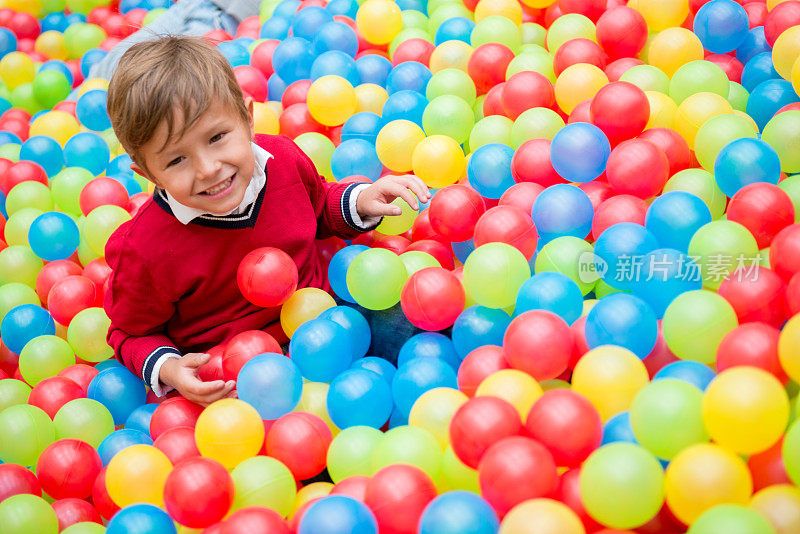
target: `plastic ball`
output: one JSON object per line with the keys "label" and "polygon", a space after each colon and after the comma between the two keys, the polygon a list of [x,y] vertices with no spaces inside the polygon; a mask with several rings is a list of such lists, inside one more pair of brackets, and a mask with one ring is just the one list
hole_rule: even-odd
{"label": "plastic ball", "polygon": [[12,309],[4,316],[0,325],[0,332],[3,336],[3,342],[13,353],[20,354],[25,345],[31,340],[42,335],[55,335],[55,327],[52,317],[40,306],[29,304],[23,304]]}
{"label": "plastic ball", "polygon": [[538,498],[526,501],[512,508],[503,519],[498,532],[502,534],[510,534],[516,532],[525,532],[532,528],[534,532],[551,532],[560,532],[564,534],[578,534],[585,531],[580,519],[573,510],[561,502],[548,498]]}
{"label": "plastic ball", "polygon": [[699,198],[693,194],[681,191],[668,191],[656,198],[651,204],[647,211],[645,226],[655,237],[661,247],[675,249],[684,252],[688,251],[690,240],[699,228],[711,222],[712,216],[706,204]]}
{"label": "plastic ball", "polygon": [[732,197],[744,186],[754,183],[770,183],[777,185],[780,175],[780,161],[777,153],[764,141],[748,138],[743,138],[732,142],[724,147],[718,154],[714,168],[715,177],[720,188],[727,196]]}
{"label": "plastic ball", "polygon": [[402,20],[400,8],[395,3],[382,0],[373,0],[367,3],[362,4],[356,15],[356,24],[359,32],[368,42],[379,45],[389,43],[399,33],[402,28]]}
{"label": "plastic ball", "polygon": [[35,338],[26,344],[20,354],[19,362],[20,372],[27,383],[34,387],[47,378],[56,376],[62,370],[75,363],[75,357],[69,344],[61,338],[50,335],[44,335]]}
{"label": "plastic ball", "polygon": [[55,431],[52,422],[47,414],[39,408],[24,404],[8,406],[0,414],[0,428],[4,435],[15,436],[15,440],[5,440],[0,446],[0,459],[5,463],[12,463],[24,466],[34,466],[42,453],[55,439]]}
{"label": "plastic ball", "polygon": [[42,497],[26,494],[18,494],[5,499],[0,505],[0,518],[4,525],[4,531],[10,534],[19,534],[35,532],[45,534],[56,534],[59,530],[59,524],[55,511]]}
{"label": "plastic ball", "polygon": [[644,48],[647,37],[647,23],[639,12],[626,5],[609,9],[601,15],[597,21],[596,34],[598,42],[612,58],[633,57]]}
{"label": "plastic ball", "polygon": [[371,460],[373,451],[384,435],[380,431],[373,427],[359,425],[343,429],[333,440],[328,449],[327,457],[328,471],[333,481],[338,482],[354,476],[368,476],[372,474]]}
{"label": "plastic ball", "polygon": [[312,288],[302,288],[294,293],[283,305],[281,309],[280,319],[282,328],[287,335],[291,337],[297,328],[307,321],[316,317],[323,311],[336,305],[335,301],[332,296],[322,289]]}
{"label": "plastic ball", "polygon": [[241,262],[237,271],[237,283],[245,298],[258,306],[265,307],[272,307],[281,305],[294,293],[298,281],[297,267],[289,255],[279,249],[271,247],[263,247],[250,252]]}
{"label": "plastic ball", "polygon": [[53,419],[57,439],[80,439],[97,448],[104,439],[114,431],[113,418],[107,408],[95,400],[84,398],[78,398],[68,402],[60,408]]}
{"label": "plastic ball", "polygon": [[327,399],[328,412],[336,426],[343,429],[355,426],[367,426],[378,428],[388,420],[392,408],[391,391],[389,384],[376,373],[365,369],[352,369],[342,373],[334,379],[328,392]]}
{"label": "plastic ball", "polygon": [[61,171],[64,162],[62,149],[60,145],[56,140],[49,136],[39,135],[27,139],[22,145],[20,152],[20,159],[33,161],[41,166],[50,178]]}
{"label": "plastic ball", "polygon": [[340,495],[331,495],[313,502],[303,515],[298,532],[302,534],[343,534],[347,532],[356,532],[366,534],[377,534],[377,524],[375,518],[369,509],[361,502],[348,496]]}
{"label": "plastic ball", "polygon": [[461,490],[444,493],[433,500],[426,508],[420,520],[419,532],[423,534],[445,534],[468,531],[477,534],[487,534],[497,532],[498,520],[495,513],[486,501],[473,493]]}
{"label": "plastic ball", "polygon": [[511,147],[498,143],[488,143],[474,151],[467,166],[467,174],[471,186],[475,188],[478,193],[487,198],[499,198],[505,190],[515,184],[511,171],[511,160],[514,152]]}
{"label": "plastic ball", "polygon": [[364,502],[372,511],[381,531],[394,532],[401,532],[415,529],[426,506],[436,495],[436,489],[429,477],[420,469],[410,465],[397,464],[386,467],[375,473],[367,485]]}
{"label": "plastic ball", "polygon": [[466,164],[463,152],[456,140],[445,135],[431,135],[418,143],[412,154],[412,167],[415,175],[419,177],[430,187],[440,188],[454,183],[462,177],[466,169]]}
{"label": "plastic ball", "polygon": [[699,228],[691,240],[688,249],[690,255],[694,257],[701,268],[701,274],[704,286],[713,289],[717,289],[727,275],[736,269],[742,267],[746,268],[751,266],[756,262],[758,251],[756,242],[753,236],[744,226],[732,221],[714,221]]}
{"label": "plastic ball", "polygon": [[633,223],[618,223],[606,229],[597,239],[594,246],[595,268],[602,280],[614,288],[629,290],[652,277],[652,272],[642,272],[638,266],[646,253],[657,247],[657,242],[654,235],[641,225]]}
{"label": "plastic ball", "polygon": [[696,12],[693,24],[693,28],[706,49],[712,52],[722,54],[730,52],[738,48],[742,43],[747,33],[749,23],[747,13],[741,5],[731,0],[722,0],[705,4]]}
{"label": "plastic ball", "polygon": [[[468,296],[476,301],[480,305],[492,308],[505,308],[513,304],[516,295],[523,282],[530,276],[530,270],[524,257],[520,251],[510,245],[503,243],[488,243],[477,248],[470,256],[465,264],[463,284]],[[497,276],[501,271],[503,276]]]}
{"label": "plastic ball", "polygon": [[556,172],[566,180],[583,183],[593,180],[602,174],[611,152],[608,140],[603,132],[595,126],[584,123],[576,123],[568,125],[559,131],[553,139],[550,151],[551,162]]}
{"label": "plastic ball", "polygon": [[591,101],[590,114],[592,123],[601,129],[613,146],[624,140],[632,138],[643,131],[650,115],[650,107],[646,96],[642,90],[632,84],[620,81],[611,83],[600,89]]}
{"label": "plastic ball", "polygon": [[587,343],[590,348],[594,348],[604,345],[611,344],[626,348],[630,350],[642,359],[650,353],[655,345],[657,334],[657,322],[655,314],[648,304],[635,296],[622,294],[614,294],[601,299],[590,311],[585,326]]}
{"label": "plastic ball", "polygon": [[453,326],[452,336],[454,348],[460,357],[464,358],[476,348],[486,345],[498,345],[502,344],[503,335],[511,319],[504,311],[480,306],[472,306],[463,311],[456,320]]}
{"label": "plastic ball", "polygon": [[579,63],[568,67],[559,75],[554,87],[556,101],[561,109],[567,113],[571,113],[581,102],[593,98],[601,88],[608,84],[608,78],[604,72],[594,65]]}
{"label": "plastic ball", "polygon": [[100,362],[113,357],[113,349],[105,342],[107,331],[110,325],[110,321],[102,308],[90,307],[76,314],[71,321],[67,331],[67,340],[78,358],[88,362]]}
{"label": "plastic ball", "polygon": [[173,522],[169,515],[164,511],[158,507],[147,503],[137,503],[126,507],[119,511],[109,522],[106,529],[106,534],[123,534],[143,532],[151,532],[161,534],[176,534],[177,531]]}
{"label": "plastic ball", "polygon": [[754,183],[742,187],[732,198],[729,204],[727,214],[728,220],[742,224],[753,234],[760,249],[768,247],[779,231],[794,221],[795,210],[790,198],[784,191],[772,184],[764,183]]}
{"label": "plastic ball", "polygon": [[770,120],[780,109],[789,104],[798,102],[798,95],[794,90],[790,82],[786,80],[772,79],[768,79],[760,83],[752,90],[747,102],[747,114],[753,118],[759,128],[763,131]]}
{"label": "plastic ball", "polygon": [[101,461],[103,466],[107,466],[110,461],[119,451],[132,445],[142,444],[147,445],[153,445],[153,440],[144,432],[130,428],[126,428],[116,431],[108,435],[100,444],[97,449]]}
{"label": "plastic ball", "polygon": [[100,256],[104,256],[105,246],[109,238],[119,226],[131,219],[131,215],[124,209],[118,206],[112,205],[104,205],[96,208],[90,213],[86,217],[83,227],[82,234],[92,252]]}
{"label": "plastic ball", "polygon": [[114,419],[115,424],[119,425],[124,423],[132,411],[137,407],[145,403],[146,392],[141,380],[124,367],[116,367],[101,371],[91,382],[87,391],[87,397],[96,400],[108,408]]}
{"label": "plastic ball", "polygon": [[[198,448],[203,455],[218,461],[228,468],[234,467],[242,461],[255,455],[260,449],[264,439],[264,426],[258,412],[248,404],[242,401],[234,399],[222,399],[204,410],[198,419],[195,429],[196,440]],[[230,438],[235,435],[235,439]]]}
{"label": "plastic ball", "polygon": [[163,499],[164,485],[172,466],[168,458],[159,450],[151,445],[133,445],[118,452],[109,462],[106,472],[106,483],[109,495],[117,505],[124,508],[135,503],[148,503],[160,506],[164,503]]}
{"label": "plastic ball", "polygon": [[488,448],[494,443],[507,437],[519,434],[522,427],[519,414],[515,408],[505,400],[491,396],[484,396],[470,399],[458,409],[454,415],[450,425],[450,442],[457,457],[469,467],[476,468]]}
{"label": "plastic ball", "polygon": [[70,439],[63,439],[54,442],[43,451],[37,463],[37,475],[45,492],[54,498],[61,499],[69,497],[78,498],[85,498],[90,495],[94,481],[102,466],[98,453],[89,445],[82,441]]}
{"label": "plastic ball", "polygon": [[356,97],[352,85],[342,76],[329,75],[316,79],[309,88],[307,97],[309,111],[314,119],[327,126],[333,126],[342,124],[355,112],[356,104]]}
{"label": "plastic ball", "polygon": [[637,392],[650,381],[646,368],[639,358],[630,351],[622,347],[608,345],[595,348],[586,353],[577,363],[573,372],[572,387],[574,391],[587,397],[597,409],[604,421],[623,411],[628,410]]}
{"label": "plastic ball", "polygon": [[411,121],[403,120],[395,120],[385,125],[380,131],[376,140],[376,148],[378,156],[383,164],[392,170],[398,172],[407,172],[413,168],[412,157],[414,149],[425,137],[424,133],[420,127]]}
{"label": "plastic ball", "polygon": [[385,249],[371,249],[360,254],[353,259],[347,270],[347,287],[349,292],[358,303],[368,309],[381,310],[389,308],[399,301],[403,285],[406,281],[407,273],[404,265],[397,255]]}

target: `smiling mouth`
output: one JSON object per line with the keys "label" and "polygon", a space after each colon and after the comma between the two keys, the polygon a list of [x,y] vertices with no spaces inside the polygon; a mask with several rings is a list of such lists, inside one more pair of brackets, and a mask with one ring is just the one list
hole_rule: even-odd
{"label": "smiling mouth", "polygon": [[213,196],[222,192],[226,190],[231,184],[235,175],[233,175],[223,182],[219,184],[200,193],[201,194],[209,196]]}

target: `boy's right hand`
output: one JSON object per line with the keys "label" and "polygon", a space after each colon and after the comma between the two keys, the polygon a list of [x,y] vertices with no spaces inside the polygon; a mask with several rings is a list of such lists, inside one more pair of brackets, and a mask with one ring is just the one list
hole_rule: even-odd
{"label": "boy's right hand", "polygon": [[210,355],[203,353],[189,353],[180,358],[171,358],[164,362],[159,371],[159,380],[164,384],[173,387],[188,400],[201,405],[206,406],[220,399],[228,397],[235,397],[235,381],[227,381],[219,380],[208,382],[202,381],[198,375],[198,369],[209,361]]}

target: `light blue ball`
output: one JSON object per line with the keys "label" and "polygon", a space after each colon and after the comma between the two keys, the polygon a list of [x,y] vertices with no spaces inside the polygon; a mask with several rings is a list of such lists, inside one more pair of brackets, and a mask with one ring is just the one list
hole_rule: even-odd
{"label": "light blue ball", "polygon": [[491,506],[480,496],[472,492],[460,490],[443,493],[432,500],[425,509],[421,517],[418,530],[419,534],[495,534],[499,528],[499,520]]}
{"label": "light blue ball", "polygon": [[21,160],[25,160],[32,161],[40,165],[45,171],[48,177],[54,176],[61,171],[64,165],[64,158],[62,149],[59,143],[52,137],[41,135],[31,137],[22,143],[19,156]]}
{"label": "light blue ball", "polygon": [[333,423],[338,427],[342,429],[354,426],[369,426],[375,428],[381,428],[388,420],[392,412],[393,404],[391,388],[387,381],[375,372],[365,369],[349,369],[339,374],[331,383],[327,396],[327,409]]}
{"label": "light blue ball", "polygon": [[355,303],[355,300],[349,292],[346,282],[346,276],[348,268],[357,255],[370,248],[363,245],[350,245],[337,251],[331,259],[328,268],[328,277],[331,288],[338,297],[350,303]]}
{"label": "light blue ball", "polygon": [[678,296],[687,291],[698,290],[702,288],[702,283],[699,266],[684,252],[673,249],[662,248],[652,251],[645,255],[642,261],[640,281],[633,288],[633,294],[645,301],[652,309],[658,318],[663,318],[665,312],[670,303]]}
{"label": "light blue ball", "polygon": [[760,131],[762,131],[771,118],[783,107],[791,103],[800,101],[800,97],[796,94],[792,86],[791,82],[781,79],[769,79],[758,84],[751,92],[747,101],[746,110],[747,114],[755,121]]}
{"label": "light blue ball", "polygon": [[108,145],[104,139],[94,132],[82,132],[72,136],[65,144],[63,150],[65,166],[70,167],[81,167],[87,169],[96,176],[104,172],[109,161],[110,157],[110,151]]}
{"label": "light blue ball", "polygon": [[348,306],[335,306],[322,312],[317,318],[328,319],[342,326],[349,334],[353,350],[352,360],[354,361],[365,356],[369,349],[371,342],[371,331],[368,323],[365,317],[357,310]]}
{"label": "light blue ball", "polygon": [[296,13],[292,21],[292,35],[309,40],[312,40],[323,26],[333,21],[333,15],[323,7],[315,6],[309,6],[301,9]]}
{"label": "light blue ball", "polygon": [[390,60],[382,56],[375,54],[367,54],[356,60],[356,64],[362,83],[371,83],[385,88],[389,74],[392,70],[393,66]]}
{"label": "light blue ball", "polygon": [[687,253],[690,240],[699,228],[712,221],[710,210],[704,201],[695,195],[684,191],[669,191],[656,198],[648,208],[645,219],[645,227],[656,239],[660,247],[675,249]]}
{"label": "light blue ball", "polygon": [[411,121],[422,127],[422,116],[428,104],[426,97],[417,91],[408,90],[404,90],[393,93],[385,102],[382,109],[381,118],[384,125],[392,121],[402,119]]}
{"label": "light blue ball", "polygon": [[[341,141],[344,142],[353,139],[358,139],[366,141],[374,146],[378,134],[383,125],[383,121],[380,115],[367,111],[363,111],[354,114],[346,120],[342,127],[341,136]],[[415,91],[411,93],[418,95]]]}
{"label": "light blue ball", "polygon": [[634,287],[641,279],[641,274],[638,268],[646,253],[658,247],[658,242],[653,234],[642,225],[627,222],[614,224],[603,231],[596,241],[594,246],[595,266],[602,280],[614,288],[628,290]]}
{"label": "light blue ball", "polygon": [[354,58],[358,50],[358,39],[354,31],[344,23],[332,21],[322,25],[313,37],[312,44],[314,48],[314,52],[318,55],[328,51],[335,50],[341,51]]}
{"label": "light blue ball", "polygon": [[290,341],[290,352],[292,359],[300,371],[303,377],[311,381],[324,382],[331,382],[339,373],[348,368],[352,361],[353,350],[350,335],[345,328],[335,322],[328,319],[317,318],[306,322],[296,329]]}
{"label": "light blue ball", "polygon": [[146,390],[143,381],[126,368],[121,366],[117,366],[100,371],[92,380],[87,390],[87,398],[95,400],[104,405],[112,415],[115,425],[122,425],[134,410],[146,402]]}
{"label": "light blue ball", "polygon": [[5,315],[0,323],[0,335],[4,344],[13,353],[19,355],[26,344],[31,340],[42,335],[55,335],[55,324],[53,319],[47,311],[40,306],[29,304],[23,304],[13,308]]}
{"label": "light blue ball", "polygon": [[364,176],[373,181],[377,180],[382,172],[383,166],[379,159],[374,145],[362,139],[351,139],[343,142],[335,148],[331,160],[331,169],[334,176],[338,181],[354,175]]}
{"label": "light blue ball", "polygon": [[700,40],[704,48],[714,53],[723,54],[736,50],[746,38],[749,27],[749,19],[746,11],[740,4],[731,0],[713,0],[703,5],[696,13],[693,24],[693,30]]}
{"label": "light blue ball", "polygon": [[35,254],[44,260],[51,261],[67,259],[77,250],[80,240],[79,230],[76,223],[70,216],[60,212],[53,211],[41,214],[32,222],[28,232],[29,245]]}
{"label": "light blue ball", "polygon": [[781,174],[781,165],[777,152],[768,144],[760,139],[742,138],[731,142],[722,149],[717,157],[714,168],[714,173],[717,184],[726,196],[733,197],[740,189],[749,184],[763,182],[777,185]]}
{"label": "light blue ball", "polygon": [[546,243],[558,237],[571,236],[583,239],[590,233],[594,212],[594,208],[587,194],[579,188],[568,184],[558,184],[548,187],[537,196],[532,209],[532,219],[540,237],[539,243]]}
{"label": "light blue ball", "polygon": [[622,442],[637,443],[631,424],[630,415],[630,411],[623,411],[613,416],[607,420],[603,427],[603,434],[601,446],[616,442]]}
{"label": "light blue ball", "polygon": [[362,369],[371,371],[376,373],[384,379],[390,387],[397,369],[392,363],[383,358],[374,356],[366,356],[368,357],[361,358],[353,362],[350,368],[353,369]]}
{"label": "light blue ball", "polygon": [[424,64],[414,61],[406,61],[395,66],[388,75],[386,81],[386,88],[389,94],[404,90],[413,90],[425,95],[428,82],[432,76],[431,71]]}
{"label": "light blue ball", "polygon": [[546,310],[554,313],[562,318],[567,324],[571,324],[581,316],[583,311],[583,294],[575,282],[564,274],[556,272],[540,272],[525,281],[518,292],[514,310],[515,316],[530,310]]}
{"label": "light blue ball", "polygon": [[154,505],[141,503],[128,506],[117,512],[109,522],[106,528],[106,534],[178,534],[175,525],[170,517],[166,512]]}
{"label": "light blue ball", "polygon": [[431,389],[439,387],[449,387],[457,390],[456,373],[450,365],[443,361],[436,358],[419,357],[410,360],[399,368],[393,379],[392,386],[392,394],[397,408],[404,416],[408,416],[413,405],[422,394]]}
{"label": "light blue ball", "polygon": [[111,122],[107,112],[107,93],[105,90],[96,89],[87,92],[78,99],[75,110],[78,120],[87,128],[91,130],[100,132],[111,128]]}
{"label": "light blue ball", "polygon": [[655,374],[653,381],[662,379],[671,378],[681,380],[689,383],[701,390],[705,391],[711,381],[715,378],[716,374],[711,368],[699,362],[690,360],[680,360],[666,365]]}
{"label": "light blue ball", "polygon": [[767,80],[774,79],[780,79],[780,76],[775,69],[773,64],[771,51],[767,51],[756,54],[745,63],[741,77],[741,84],[748,92],[752,92],[759,84]]}
{"label": "light blue ball", "polygon": [[456,372],[460,364],[461,359],[456,351],[452,341],[445,335],[433,332],[422,332],[411,337],[404,343],[399,352],[397,360],[397,368],[401,367],[410,361],[416,358],[431,358],[440,360],[446,363]]}
{"label": "light blue ball", "polygon": [[609,141],[605,134],[597,127],[591,124],[580,122],[575,122],[567,125],[557,132],[551,143],[550,157],[554,170],[567,181],[583,183],[594,180],[604,172],[611,150]]}
{"label": "light blue ball", "polygon": [[437,28],[434,38],[434,44],[437,46],[444,42],[451,40],[458,40],[471,45],[471,33],[475,26],[475,22],[464,17],[453,17],[446,20]]}
{"label": "light blue ball", "polygon": [[287,84],[303,79],[310,79],[311,66],[315,58],[311,44],[308,40],[295,36],[289,36],[276,46],[272,58],[272,62],[275,73]]}
{"label": "light blue ball", "polygon": [[139,430],[126,428],[113,432],[105,437],[98,447],[97,451],[101,459],[103,466],[107,466],[114,456],[123,449],[133,445],[143,444],[146,445],[152,445],[153,441],[148,434],[143,433]]}
{"label": "light blue ball", "polygon": [[616,345],[629,349],[641,359],[645,358],[655,346],[657,340],[658,328],[657,318],[654,312],[646,302],[635,296],[623,293],[617,293],[606,296],[598,301],[588,314],[585,325],[585,332],[587,344],[590,349],[603,345]]}
{"label": "light blue ball", "polygon": [[124,423],[125,428],[128,429],[137,430],[149,436],[150,434],[150,422],[155,409],[160,405],[156,403],[148,403],[140,406],[133,410]]}
{"label": "light blue ball", "polygon": [[755,55],[766,52],[771,52],[771,48],[766,39],[763,26],[758,26],[749,30],[743,41],[736,50],[736,58],[744,65],[752,59]]}
{"label": "light blue ball", "polygon": [[321,77],[328,75],[335,75],[346,79],[354,87],[360,84],[360,76],[354,60],[351,56],[344,52],[337,50],[332,50],[323,53],[316,57],[311,66],[310,73],[310,79],[313,81]]}
{"label": "light blue ball", "polygon": [[481,196],[492,199],[499,199],[506,190],[516,184],[511,169],[511,161],[515,152],[513,148],[500,143],[490,143],[480,147],[472,153],[467,166],[467,174],[470,184]]}
{"label": "light blue ball", "polygon": [[300,523],[298,534],[378,534],[377,522],[369,508],[358,500],[342,495],[330,495],[322,498],[312,504],[306,511]]}
{"label": "light blue ball", "polygon": [[461,359],[465,358],[468,354],[477,348],[486,345],[493,345],[502,346],[504,335],[507,328],[511,321],[511,317],[504,311],[499,309],[494,309],[476,305],[468,308],[459,315],[452,328],[452,341],[456,352]]}
{"label": "light blue ball", "polygon": [[297,365],[293,360],[281,354],[271,353],[265,353],[256,356],[244,364],[239,373],[237,380],[238,398],[248,403],[256,409],[262,419],[267,420],[277,419],[293,410],[297,405],[301,397],[303,385],[302,377]]}

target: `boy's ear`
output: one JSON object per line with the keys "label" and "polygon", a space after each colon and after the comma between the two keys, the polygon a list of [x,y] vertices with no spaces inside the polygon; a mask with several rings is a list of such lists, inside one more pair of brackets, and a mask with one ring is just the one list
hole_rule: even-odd
{"label": "boy's ear", "polygon": [[149,174],[134,161],[130,165],[130,169],[134,172],[144,177],[149,181],[153,183],[157,186],[159,185]]}
{"label": "boy's ear", "polygon": [[255,134],[254,129],[254,99],[248,95],[245,99],[245,104],[248,114],[250,133],[251,140],[253,139]]}

